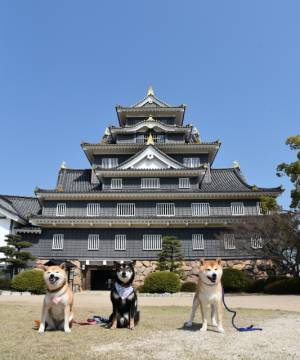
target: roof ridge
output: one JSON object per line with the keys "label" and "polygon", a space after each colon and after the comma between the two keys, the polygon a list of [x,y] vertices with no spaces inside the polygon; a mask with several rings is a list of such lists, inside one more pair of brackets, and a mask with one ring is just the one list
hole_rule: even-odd
{"label": "roof ridge", "polygon": [[37,200],[37,198],[33,196],[21,195],[10,195],[0,194],[0,198],[4,198],[2,197],[6,198],[8,197],[15,198],[21,198]]}

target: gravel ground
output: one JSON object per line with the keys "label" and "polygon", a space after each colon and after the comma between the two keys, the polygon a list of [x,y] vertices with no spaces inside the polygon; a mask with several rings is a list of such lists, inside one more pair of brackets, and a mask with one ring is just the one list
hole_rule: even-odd
{"label": "gravel ground", "polygon": [[[32,328],[34,319],[39,318],[43,296],[0,296],[0,316],[1,320],[0,335],[0,359],[7,360],[75,360],[116,359],[120,360],[135,359],[140,357],[144,360],[164,359],[219,360],[261,360],[300,360],[300,296],[228,296],[228,305],[239,308],[237,322],[239,326],[246,326],[252,323],[263,328],[263,332],[238,333],[231,326],[229,314],[225,313],[224,327],[225,334],[216,333],[212,327],[207,333],[200,333],[200,316],[198,312],[193,328],[187,329],[182,326],[191,311],[192,294],[178,295],[157,297],[140,296],[141,322],[134,331],[123,329],[111,330],[95,326],[74,326],[71,334],[67,335],[62,332],[47,332],[41,336]],[[75,319],[83,320],[93,314],[108,315],[111,308],[107,292],[89,293],[75,294]]]}

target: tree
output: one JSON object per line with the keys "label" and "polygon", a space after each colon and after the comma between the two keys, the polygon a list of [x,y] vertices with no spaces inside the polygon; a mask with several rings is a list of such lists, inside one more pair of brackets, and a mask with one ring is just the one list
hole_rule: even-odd
{"label": "tree", "polygon": [[[233,228],[235,235],[238,239],[248,240],[245,246],[250,247],[251,238],[254,236],[262,241],[262,256],[272,260],[281,273],[287,273],[299,278],[300,274],[300,233],[299,226],[300,222],[299,215],[295,212],[290,211],[284,213],[280,212],[276,212],[266,215],[250,217],[245,221],[234,225]],[[252,250],[256,252],[260,250]]]}
{"label": "tree", "polygon": [[178,272],[181,265],[181,263],[183,259],[183,255],[181,246],[181,242],[174,236],[165,236],[162,240],[162,249],[158,255],[158,268],[161,270],[168,270],[171,272]]}
{"label": "tree", "polygon": [[22,250],[29,247],[33,244],[27,241],[22,241],[22,237],[20,235],[16,235],[8,234],[5,240],[8,245],[0,247],[0,252],[4,254],[5,257],[0,259],[0,262],[4,262],[10,264],[12,269],[12,277],[18,274],[21,269],[26,267],[29,260],[33,260],[36,258],[28,251],[24,251]]}
{"label": "tree", "polygon": [[296,135],[288,138],[287,139],[285,144],[289,146],[291,150],[297,150],[297,160],[290,163],[282,163],[277,166],[277,176],[281,176],[285,175],[289,177],[294,187],[291,192],[291,200],[290,208],[300,208],[300,135]]}

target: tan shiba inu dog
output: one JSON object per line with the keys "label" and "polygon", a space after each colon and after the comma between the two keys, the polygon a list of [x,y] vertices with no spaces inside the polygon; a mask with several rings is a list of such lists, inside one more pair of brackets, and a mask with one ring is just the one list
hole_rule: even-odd
{"label": "tan shiba inu dog", "polygon": [[202,312],[202,325],[201,332],[205,332],[207,329],[209,308],[211,308],[211,315],[212,325],[217,327],[217,331],[223,333],[224,331],[222,323],[222,290],[221,279],[223,272],[221,263],[221,259],[209,260],[200,259],[200,267],[199,278],[196,292],[194,296],[192,310],[189,321],[185,325],[189,328],[192,324],[197,309],[200,304],[201,314]]}
{"label": "tan shiba inu dog", "polygon": [[44,270],[44,278],[47,288],[47,292],[45,296],[42,311],[41,320],[39,328],[39,333],[43,333],[45,329],[50,330],[64,330],[65,334],[71,332],[70,325],[73,318],[73,292],[69,287],[67,281],[67,276],[64,263],[59,266],[46,266],[40,263],[36,265],[39,269]]}

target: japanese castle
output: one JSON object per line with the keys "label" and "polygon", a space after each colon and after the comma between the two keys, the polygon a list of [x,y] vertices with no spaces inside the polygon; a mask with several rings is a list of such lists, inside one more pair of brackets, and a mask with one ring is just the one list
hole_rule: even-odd
{"label": "japanese castle", "polygon": [[56,187],[51,189],[36,188],[35,193],[39,206],[33,214],[27,215],[26,224],[20,224],[15,229],[24,239],[34,243],[30,251],[40,260],[58,259],[72,261],[80,268],[83,288],[105,288],[104,282],[111,276],[111,266],[114,260],[122,261],[135,259],[146,272],[153,270],[158,251],[162,248],[162,238],[167,235],[174,235],[181,241],[186,267],[201,257],[210,258],[221,257],[227,261],[236,260],[241,261],[263,259],[261,238],[253,236],[250,240],[236,239],[231,229],[231,225],[242,218],[261,215],[260,200],[262,196],[278,197],[283,188],[261,188],[247,183],[236,161],[231,168],[214,168],[213,163],[221,145],[220,141],[206,142],[201,141],[198,131],[192,124],[184,124],[186,105],[172,106],[159,99],[150,86],[146,97],[132,106],[116,106],[118,125],[108,127],[100,143],[83,142],[81,146],[90,164],[87,169],[70,169],[63,163],[59,171]]}

